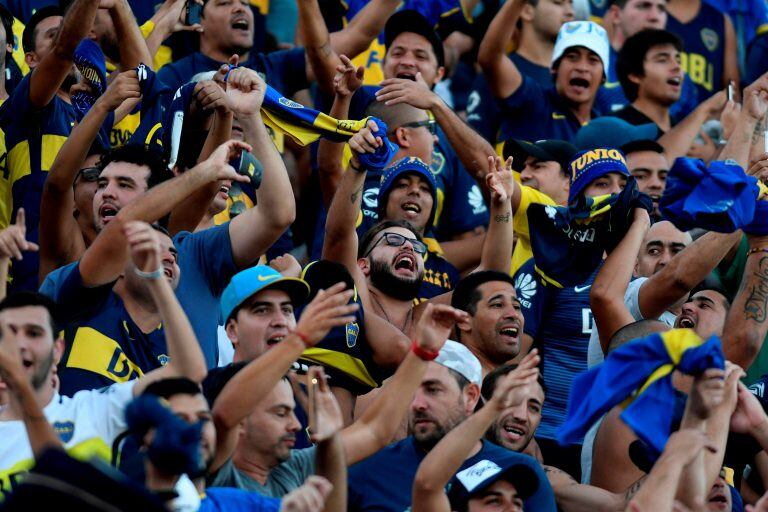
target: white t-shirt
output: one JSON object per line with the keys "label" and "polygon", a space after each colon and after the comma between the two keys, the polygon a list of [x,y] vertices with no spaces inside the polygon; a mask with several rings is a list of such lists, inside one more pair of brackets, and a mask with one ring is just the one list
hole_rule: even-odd
{"label": "white t-shirt", "polygon": [[[117,383],[101,389],[80,391],[70,398],[56,394],[44,409],[44,414],[58,435],[70,455],[82,460],[86,460],[96,456],[110,462],[112,444],[115,438],[126,429],[124,410],[133,397],[133,390],[136,380],[123,383]],[[34,464],[34,458],[24,423],[18,419],[9,421],[0,421],[0,491],[9,491],[18,481]]]}
{"label": "white t-shirt", "polygon": [[[630,282],[625,293],[624,302],[635,321],[644,319],[639,307],[639,292],[642,285],[649,278],[645,277],[639,277]],[[593,320],[593,325],[588,347],[588,367],[590,368],[603,362],[604,358],[596,326]],[[677,316],[666,310],[658,319],[670,326],[673,326]]]}

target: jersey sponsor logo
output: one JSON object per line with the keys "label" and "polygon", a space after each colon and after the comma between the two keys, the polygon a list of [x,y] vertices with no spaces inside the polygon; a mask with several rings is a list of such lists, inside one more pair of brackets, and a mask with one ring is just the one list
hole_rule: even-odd
{"label": "jersey sponsor logo", "polygon": [[531,274],[525,273],[520,273],[516,279],[514,285],[520,303],[527,309],[531,307],[530,299],[536,295],[537,291],[537,283]]}
{"label": "jersey sponsor logo", "polygon": [[468,193],[468,202],[473,210],[473,214],[478,214],[486,212],[487,208],[483,199],[482,193],[477,185],[472,185],[472,186]]}
{"label": "jersey sponsor logo", "polygon": [[705,47],[711,52],[715,51],[719,45],[719,37],[716,31],[709,28],[703,28],[700,32],[701,39]]}
{"label": "jersey sponsor logo", "polygon": [[765,383],[763,382],[756,382],[748,387],[748,388],[755,396],[759,398],[763,398],[764,397],[765,387]]}
{"label": "jersey sponsor logo", "polygon": [[375,187],[364,191],[363,196],[363,202],[364,206],[375,211],[378,207],[378,202],[379,188]]}
{"label": "jersey sponsor logo", "polygon": [[53,423],[53,427],[54,431],[61,440],[65,444],[69,442],[72,438],[74,433],[74,425],[73,421],[59,422],[58,421]]}
{"label": "jersey sponsor logo", "polygon": [[356,344],[359,333],[359,325],[356,323],[347,323],[346,326],[346,343],[349,348],[353,348]]}

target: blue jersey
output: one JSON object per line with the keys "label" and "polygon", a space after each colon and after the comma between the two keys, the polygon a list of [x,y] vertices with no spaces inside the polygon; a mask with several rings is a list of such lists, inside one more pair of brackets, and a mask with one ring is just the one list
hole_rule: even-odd
{"label": "blue jersey", "polygon": [[[176,295],[195,332],[209,368],[216,368],[218,361],[217,329],[220,322],[219,315],[219,299],[223,289],[235,273],[239,271],[234,262],[229,234],[229,222],[197,233],[181,232],[174,237],[173,241],[178,253],[178,263],[181,273]],[[63,284],[66,269],[76,264],[74,263],[55,270],[48,275],[40,288],[40,292],[54,298]]]}
{"label": "blue jersey", "polygon": [[[545,139],[557,139],[573,143],[577,132],[582,125],[570,109],[563,98],[557,93],[554,86],[544,88],[531,78],[524,76],[522,83],[516,91],[507,98],[496,100],[502,117],[500,133],[498,140],[519,139],[534,141]],[[593,111],[591,117],[597,117],[597,113]]]}
{"label": "blue jersey", "polygon": [[[309,86],[306,75],[305,51],[302,47],[270,53],[266,55],[261,53],[251,52],[248,60],[242,63],[246,67],[256,70],[268,84],[287,97],[293,96],[296,92]],[[166,65],[157,73],[160,80],[174,91],[189,81],[197,74],[218,70],[223,63],[206,56],[198,51],[175,62]]]}
{"label": "blue jersey", "polygon": [[63,281],[53,298],[58,305],[62,323],[67,326],[64,332],[65,349],[58,370],[61,395],[70,396],[79,391],[102,388],[118,382],[124,382],[141,377],[146,373],[167,363],[168,359],[164,330],[161,325],[145,334],[134,322],[121,299],[112,289],[114,283],[92,288],[83,285],[78,263],[67,267],[62,276]]}
{"label": "blue jersey", "polygon": [[[501,141],[498,136],[503,117],[495,101],[486,77],[479,72],[474,80],[473,89],[469,96],[467,107],[467,122],[487,140],[493,143]],[[516,53],[511,53],[509,56],[521,74],[528,77],[543,87],[551,87],[554,83],[550,68],[533,63]]]}
{"label": "blue jersey", "polygon": [[[764,0],[705,0],[721,12],[729,15],[734,25],[737,38],[738,58],[740,65],[740,76],[746,76],[751,70],[748,62],[744,66],[749,45],[756,36],[768,32],[768,3]],[[762,71],[766,70],[765,63]],[[746,85],[753,81],[747,81]]]}
{"label": "blue jersey", "polygon": [[[411,436],[382,449],[366,459],[350,467],[348,471],[348,512],[403,512],[410,511],[413,481],[419,465],[426,455],[416,444]],[[533,469],[540,481],[538,490],[524,502],[525,509],[539,512],[556,511],[553,491],[538,461],[527,455],[519,454],[520,463]],[[483,439],[481,451],[464,461],[459,471],[467,468],[485,459],[491,460],[508,457],[512,452]]]}
{"label": "blue jersey", "polygon": [[683,24],[669,13],[666,29],[678,35],[684,41],[684,50],[681,54],[683,69],[696,86],[698,101],[703,101],[722,88],[725,57],[725,19],[723,14],[714,7],[702,1],[698,14],[690,22]]}
{"label": "blue jersey", "polygon": [[[26,216],[26,236],[29,241],[37,243],[39,234],[40,208],[43,185],[54,160],[70,133],[75,121],[75,112],[72,106],[55,95],[48,105],[40,109],[34,108],[29,100],[31,74],[26,76],[0,108],[0,129],[4,130],[7,153],[5,177],[10,183],[12,202],[11,219],[15,219],[18,208],[24,207]],[[38,286],[39,257],[37,252],[26,252],[22,261],[13,260],[11,267],[9,293],[22,290],[34,291]]]}
{"label": "blue jersey", "polygon": [[206,489],[197,512],[235,512],[239,511],[260,512],[279,512],[281,509],[281,499],[268,497],[262,495],[256,492],[249,492],[244,490],[232,488],[223,488],[212,487]]}
{"label": "blue jersey", "polygon": [[747,53],[747,73],[745,83],[751,83],[758,79],[768,68],[768,31],[755,38],[749,46]]}
{"label": "blue jersey", "polygon": [[534,260],[530,259],[518,271],[515,277],[516,292],[520,300],[525,320],[524,332],[532,337],[541,354],[541,370],[546,389],[546,399],[543,405],[541,422],[536,432],[536,437],[556,439],[557,430],[565,419],[570,391],[574,377],[587,369],[587,352],[592,326],[592,317],[589,298],[590,288],[598,269],[594,271],[588,280],[579,286],[560,288],[545,286],[534,269]]}
{"label": "blue jersey", "polygon": [[[609,64],[607,80],[599,89],[595,101],[595,109],[607,115],[620,110],[629,104],[619,80],[617,73],[617,63],[618,53],[613,48],[609,46]],[[670,107],[670,115],[674,118],[679,120],[691,113],[699,103],[697,99],[698,90],[689,76],[685,73],[679,100]]]}
{"label": "blue jersey", "polygon": [[55,0],[0,0],[0,4],[5,5],[15,18],[19,19],[22,23],[26,24],[34,13],[36,11],[44,7],[51,6],[59,6],[59,1]]}

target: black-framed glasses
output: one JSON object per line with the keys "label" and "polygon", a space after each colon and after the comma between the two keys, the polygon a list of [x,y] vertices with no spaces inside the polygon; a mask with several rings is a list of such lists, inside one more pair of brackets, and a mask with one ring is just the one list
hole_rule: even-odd
{"label": "black-framed glasses", "polygon": [[432,135],[436,135],[436,123],[434,119],[426,119],[428,120],[411,122],[402,124],[401,127],[410,128],[426,127]]}
{"label": "black-framed glasses", "polygon": [[96,182],[101,172],[101,169],[97,167],[87,167],[79,170],[75,181],[79,179],[86,182]]}
{"label": "black-framed glasses", "polygon": [[427,246],[423,242],[416,239],[408,238],[400,234],[391,232],[385,233],[371,245],[363,257],[367,257],[378,244],[379,244],[383,239],[388,246],[397,247],[404,245],[406,241],[410,242],[415,252],[421,255],[427,254]]}

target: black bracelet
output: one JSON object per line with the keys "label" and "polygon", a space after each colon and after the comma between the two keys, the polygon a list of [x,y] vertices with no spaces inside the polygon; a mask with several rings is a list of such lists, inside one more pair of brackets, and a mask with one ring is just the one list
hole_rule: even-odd
{"label": "black bracelet", "polygon": [[349,167],[355,171],[357,173],[363,173],[367,171],[367,169],[366,168],[362,166],[360,167],[355,167],[352,163],[352,162],[350,159]]}

